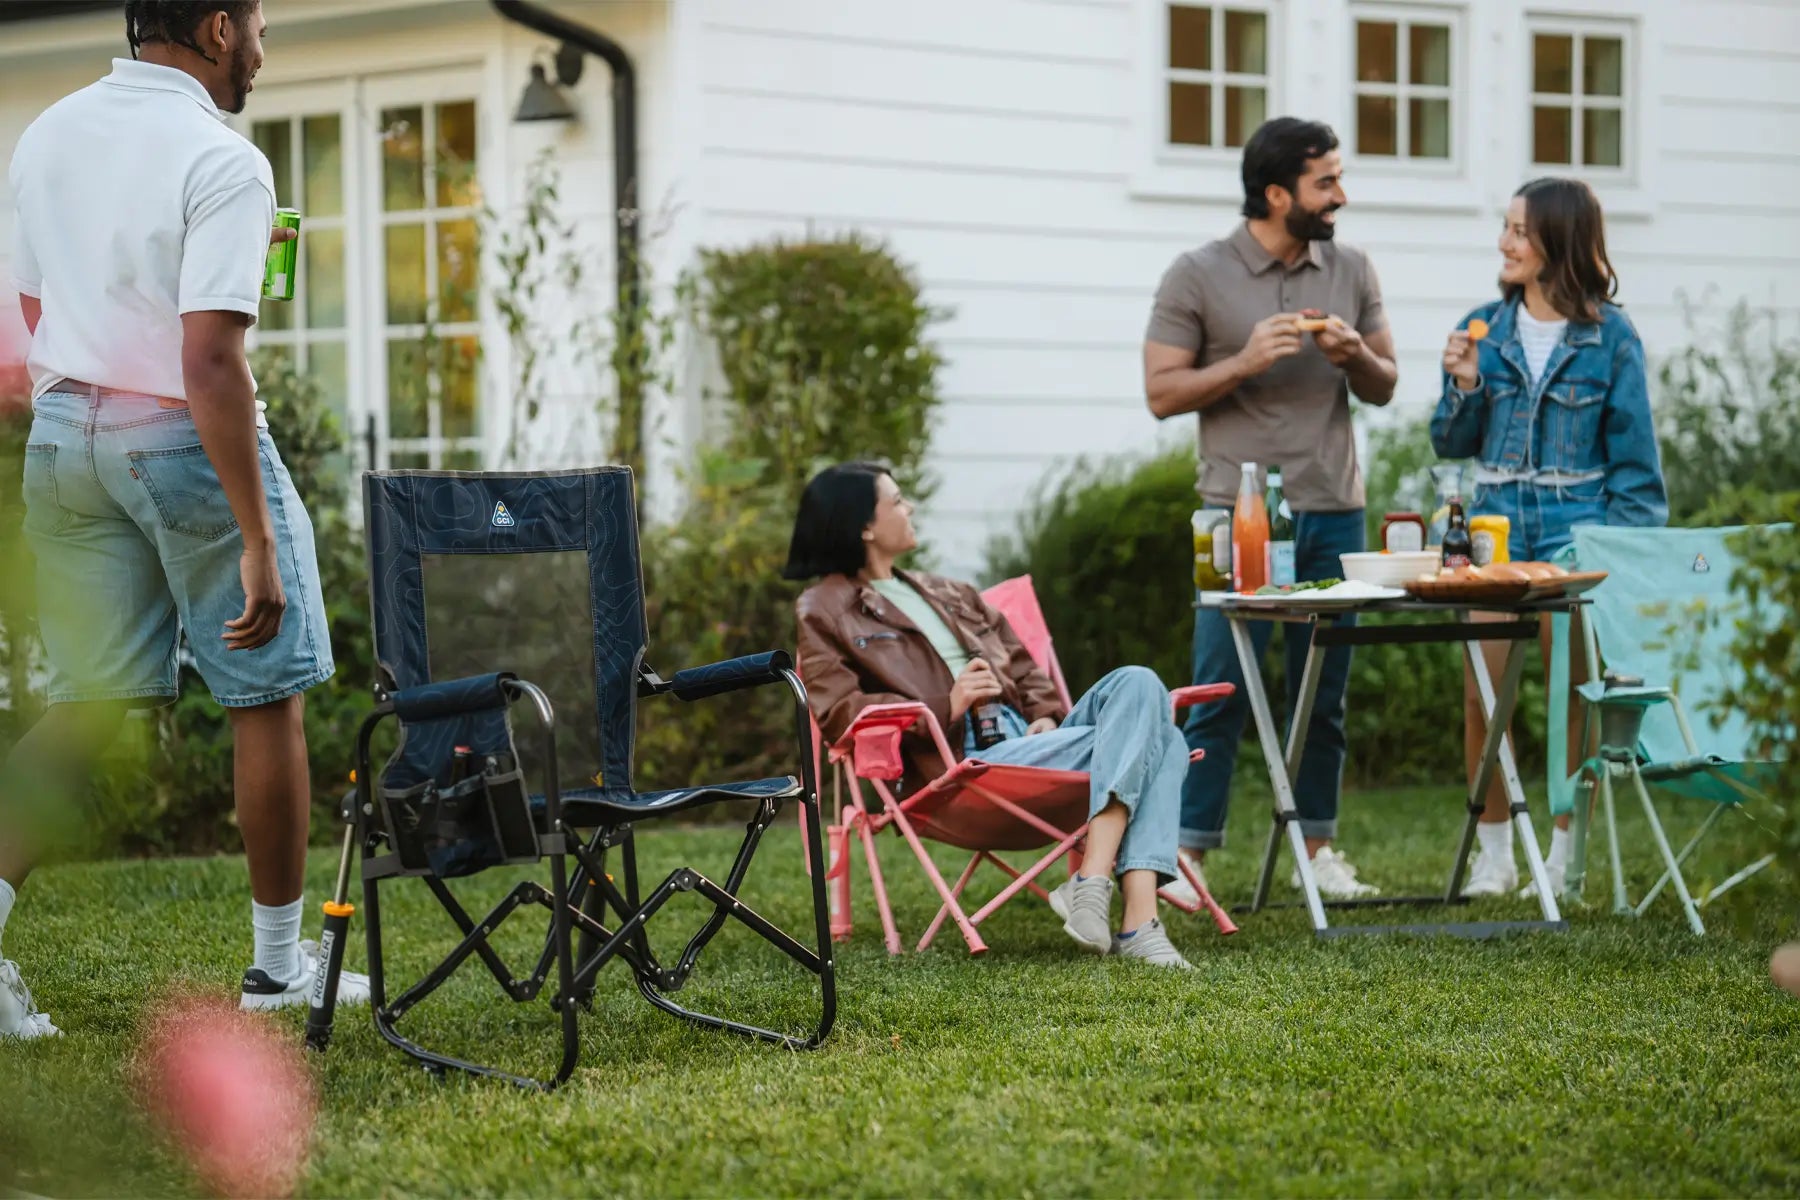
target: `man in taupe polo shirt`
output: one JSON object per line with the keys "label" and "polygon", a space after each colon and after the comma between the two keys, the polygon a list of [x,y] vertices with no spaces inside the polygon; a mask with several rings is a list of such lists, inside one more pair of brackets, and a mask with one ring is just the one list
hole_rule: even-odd
{"label": "man in taupe polo shirt", "polygon": [[[1375,271],[1361,252],[1334,241],[1336,215],[1346,202],[1336,136],[1323,124],[1280,117],[1263,125],[1245,146],[1243,223],[1229,236],[1181,255],[1165,274],[1157,293],[1144,347],[1146,400],[1158,420],[1198,413],[1200,494],[1209,506],[1229,507],[1235,502],[1243,463],[1280,467],[1296,525],[1296,577],[1304,581],[1340,576],[1339,554],[1364,549],[1364,486],[1353,442],[1350,396],[1380,406],[1391,400],[1398,375]],[[1238,683],[1233,700],[1196,709],[1184,729],[1190,747],[1207,751],[1205,761],[1191,768],[1183,795],[1181,846],[1185,857],[1222,845],[1230,778],[1247,711],[1242,676],[1226,621],[1216,610],[1197,610],[1193,647],[1194,681]],[[1351,649],[1337,646],[1326,654],[1295,790],[1301,825],[1321,892],[1342,899],[1375,892],[1329,844],[1334,837],[1345,748],[1343,713]],[[1300,678],[1306,650],[1305,638],[1286,638],[1288,680]],[[1251,625],[1256,651],[1265,653],[1272,624]]]}

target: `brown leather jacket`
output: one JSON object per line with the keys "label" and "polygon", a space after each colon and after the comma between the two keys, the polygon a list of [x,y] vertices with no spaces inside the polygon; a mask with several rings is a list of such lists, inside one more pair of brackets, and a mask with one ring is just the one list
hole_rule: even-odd
{"label": "brown leather jacket", "polygon": [[[829,575],[805,591],[797,600],[799,669],[826,746],[840,739],[861,709],[873,704],[921,701],[931,708],[957,757],[963,753],[965,718],[951,719],[950,694],[954,681],[949,668],[923,632],[879,592],[847,575]],[[1005,702],[1031,722],[1046,716],[1061,720],[1068,714],[1051,679],[1038,668],[1006,620],[969,584],[924,573],[896,571],[895,576],[915,587],[971,653],[988,661],[1002,681]],[[947,770],[926,730],[915,728],[902,742],[908,768],[902,789],[909,792]]]}

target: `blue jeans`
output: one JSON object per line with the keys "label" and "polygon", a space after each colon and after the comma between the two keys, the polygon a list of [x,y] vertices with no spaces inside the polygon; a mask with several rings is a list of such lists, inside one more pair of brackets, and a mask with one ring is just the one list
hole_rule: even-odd
{"label": "blue jeans", "polygon": [[[1232,773],[1249,708],[1240,664],[1226,617],[1216,609],[1196,609],[1193,649],[1193,679],[1196,684],[1230,682],[1238,689],[1229,700],[1193,708],[1183,730],[1188,747],[1205,750],[1206,758],[1188,769],[1182,795],[1180,841],[1185,849],[1204,850],[1222,847]],[[1293,783],[1301,831],[1307,838],[1335,838],[1345,750],[1344,709],[1352,648],[1340,645],[1325,651],[1300,769]],[[1339,555],[1364,550],[1364,512],[1296,513],[1296,576],[1301,582],[1342,577]],[[1287,686],[1292,694],[1302,676],[1308,645],[1307,628],[1296,625],[1284,626]],[[1272,622],[1257,621],[1248,625],[1258,660],[1265,654],[1274,627]]]}
{"label": "blue jeans", "polygon": [[167,408],[155,398],[52,390],[36,399],[24,466],[25,531],[36,560],[39,621],[50,664],[50,702],[131,701],[143,706],[164,703],[178,695],[177,650],[182,629],[198,670],[219,704],[243,708],[282,700],[330,677],[334,669],[310,519],[268,434],[259,430],[261,474],[287,606],[275,639],[251,651],[231,651],[223,640],[225,622],[242,615],[246,599],[240,573],[243,539],[186,407]]}
{"label": "blue jeans", "polygon": [[1499,515],[1510,519],[1509,552],[1512,561],[1552,561],[1556,554],[1572,543],[1574,525],[1607,524],[1607,502],[1604,480],[1563,486],[1547,486],[1526,482],[1477,485],[1469,515]]}
{"label": "blue jeans", "polygon": [[1144,667],[1123,667],[1110,672],[1081,697],[1059,728],[1028,737],[1026,721],[1014,709],[1005,709],[1006,740],[984,750],[975,749],[972,720],[965,741],[965,754],[983,761],[1088,773],[1091,781],[1090,819],[1115,800],[1128,810],[1128,822],[1114,870],[1118,873],[1141,869],[1157,871],[1160,883],[1175,879],[1177,828],[1188,749],[1172,718],[1170,695],[1154,672]]}

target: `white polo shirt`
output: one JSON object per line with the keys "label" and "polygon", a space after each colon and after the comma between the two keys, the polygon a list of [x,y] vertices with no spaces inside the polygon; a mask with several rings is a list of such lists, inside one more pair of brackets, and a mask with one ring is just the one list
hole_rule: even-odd
{"label": "white polo shirt", "polygon": [[271,167],[260,149],[224,124],[224,117],[197,79],[178,69],[116,58],[110,75],[52,105],[22,134],[10,163],[9,181],[17,206],[11,282],[18,292],[40,299],[43,313],[26,358],[35,398],[65,379],[158,396],[186,399],[181,361],[183,313],[224,309],[256,319],[276,202]]}

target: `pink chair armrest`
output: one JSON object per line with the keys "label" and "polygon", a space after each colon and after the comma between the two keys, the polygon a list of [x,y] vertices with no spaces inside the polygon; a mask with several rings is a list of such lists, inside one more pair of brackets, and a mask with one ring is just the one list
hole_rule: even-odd
{"label": "pink chair armrest", "polygon": [[1178,714],[1185,709],[1226,699],[1235,693],[1235,685],[1228,683],[1188,686],[1175,689],[1170,693],[1174,712]]}
{"label": "pink chair armrest", "polygon": [[862,710],[832,748],[832,759],[839,761],[846,757],[851,758],[854,774],[860,778],[896,781],[904,776],[904,757],[901,751],[902,735],[922,721],[932,736],[945,762],[954,761],[941,728],[929,706],[919,702],[908,703],[872,705]]}

